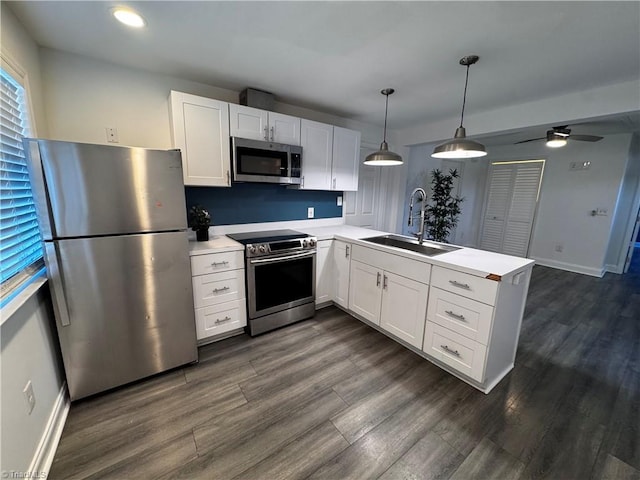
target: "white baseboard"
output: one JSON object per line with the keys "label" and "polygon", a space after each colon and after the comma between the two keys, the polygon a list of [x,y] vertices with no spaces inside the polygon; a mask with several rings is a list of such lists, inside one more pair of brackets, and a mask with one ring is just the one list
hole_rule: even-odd
{"label": "white baseboard", "polygon": [[30,465],[29,472],[46,472],[47,476],[50,471],[53,461],[66,421],[67,416],[70,408],[70,401],[67,392],[66,382],[64,382],[60,390],[45,429]]}
{"label": "white baseboard", "polygon": [[559,269],[576,273],[584,274],[597,277],[602,277],[607,270],[603,268],[601,269],[563,262],[555,260],[535,257],[531,257],[536,261],[536,265],[540,265]]}
{"label": "white baseboard", "polygon": [[622,274],[623,272],[623,267],[620,266],[615,264],[606,264],[605,268],[606,272],[609,272],[617,274]]}

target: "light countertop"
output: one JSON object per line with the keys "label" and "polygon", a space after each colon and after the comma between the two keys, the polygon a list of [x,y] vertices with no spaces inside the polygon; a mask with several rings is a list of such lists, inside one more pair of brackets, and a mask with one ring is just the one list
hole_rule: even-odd
{"label": "light countertop", "polygon": [[205,242],[192,240],[189,243],[190,256],[233,251],[243,251],[245,246],[225,235],[219,235],[217,236],[210,236],[210,240]]}
{"label": "light countertop", "polygon": [[[300,231],[316,237],[318,241],[336,239],[394,254],[426,263],[452,269],[477,276],[485,277],[492,275],[507,277],[518,273],[532,267],[535,262],[529,259],[464,247],[457,250],[430,257],[415,252],[394,247],[380,245],[362,240],[364,238],[388,234],[388,232],[379,231],[347,225],[333,225],[318,227],[296,228]],[[190,255],[200,255],[212,253],[244,250],[244,246],[224,235],[211,236],[209,242],[202,242],[190,241]]]}

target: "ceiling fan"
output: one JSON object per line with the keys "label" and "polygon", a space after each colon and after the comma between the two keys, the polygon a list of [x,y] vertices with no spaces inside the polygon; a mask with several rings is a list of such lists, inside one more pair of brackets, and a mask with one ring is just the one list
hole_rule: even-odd
{"label": "ceiling fan", "polygon": [[552,127],[552,129],[547,131],[546,137],[544,137],[529,139],[517,142],[514,144],[520,144],[540,140],[546,140],[549,147],[561,147],[566,145],[568,139],[580,141],[595,142],[602,140],[603,136],[587,135],[581,135],[571,134],[571,129],[568,128],[568,124],[563,126],[558,126]]}

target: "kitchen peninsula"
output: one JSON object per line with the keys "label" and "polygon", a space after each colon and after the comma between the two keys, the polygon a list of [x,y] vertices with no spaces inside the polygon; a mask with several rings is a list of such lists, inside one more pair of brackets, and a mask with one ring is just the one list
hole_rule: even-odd
{"label": "kitchen peninsula", "polygon": [[[367,238],[386,234],[378,231],[344,225],[296,228],[318,239],[316,271],[316,308],[334,304],[452,374],[487,394],[513,367],[532,268],[533,260],[462,247],[436,256],[427,256],[413,251],[369,242]],[[191,244],[192,263],[197,256],[218,253],[234,248],[225,237],[223,241],[213,239],[209,247],[201,242]]]}

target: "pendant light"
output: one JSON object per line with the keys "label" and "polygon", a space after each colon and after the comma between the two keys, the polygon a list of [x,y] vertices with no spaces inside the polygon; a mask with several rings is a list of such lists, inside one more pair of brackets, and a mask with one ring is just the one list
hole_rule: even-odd
{"label": "pendant light", "polygon": [[487,153],[484,145],[466,138],[466,132],[463,126],[464,112],[466,101],[466,96],[469,74],[469,67],[477,62],[479,57],[475,55],[470,55],[463,58],[459,61],[460,65],[466,66],[466,76],[463,100],[460,126],[457,128],[453,139],[437,146],[434,150],[432,157],[439,158],[472,158],[485,156]]}
{"label": "pendant light", "polygon": [[364,164],[374,166],[391,166],[404,164],[401,156],[388,150],[388,145],[386,141],[387,116],[388,108],[388,99],[389,95],[393,94],[395,90],[391,88],[385,88],[380,93],[386,96],[384,130],[383,140],[378,151],[372,153],[365,158]]}

